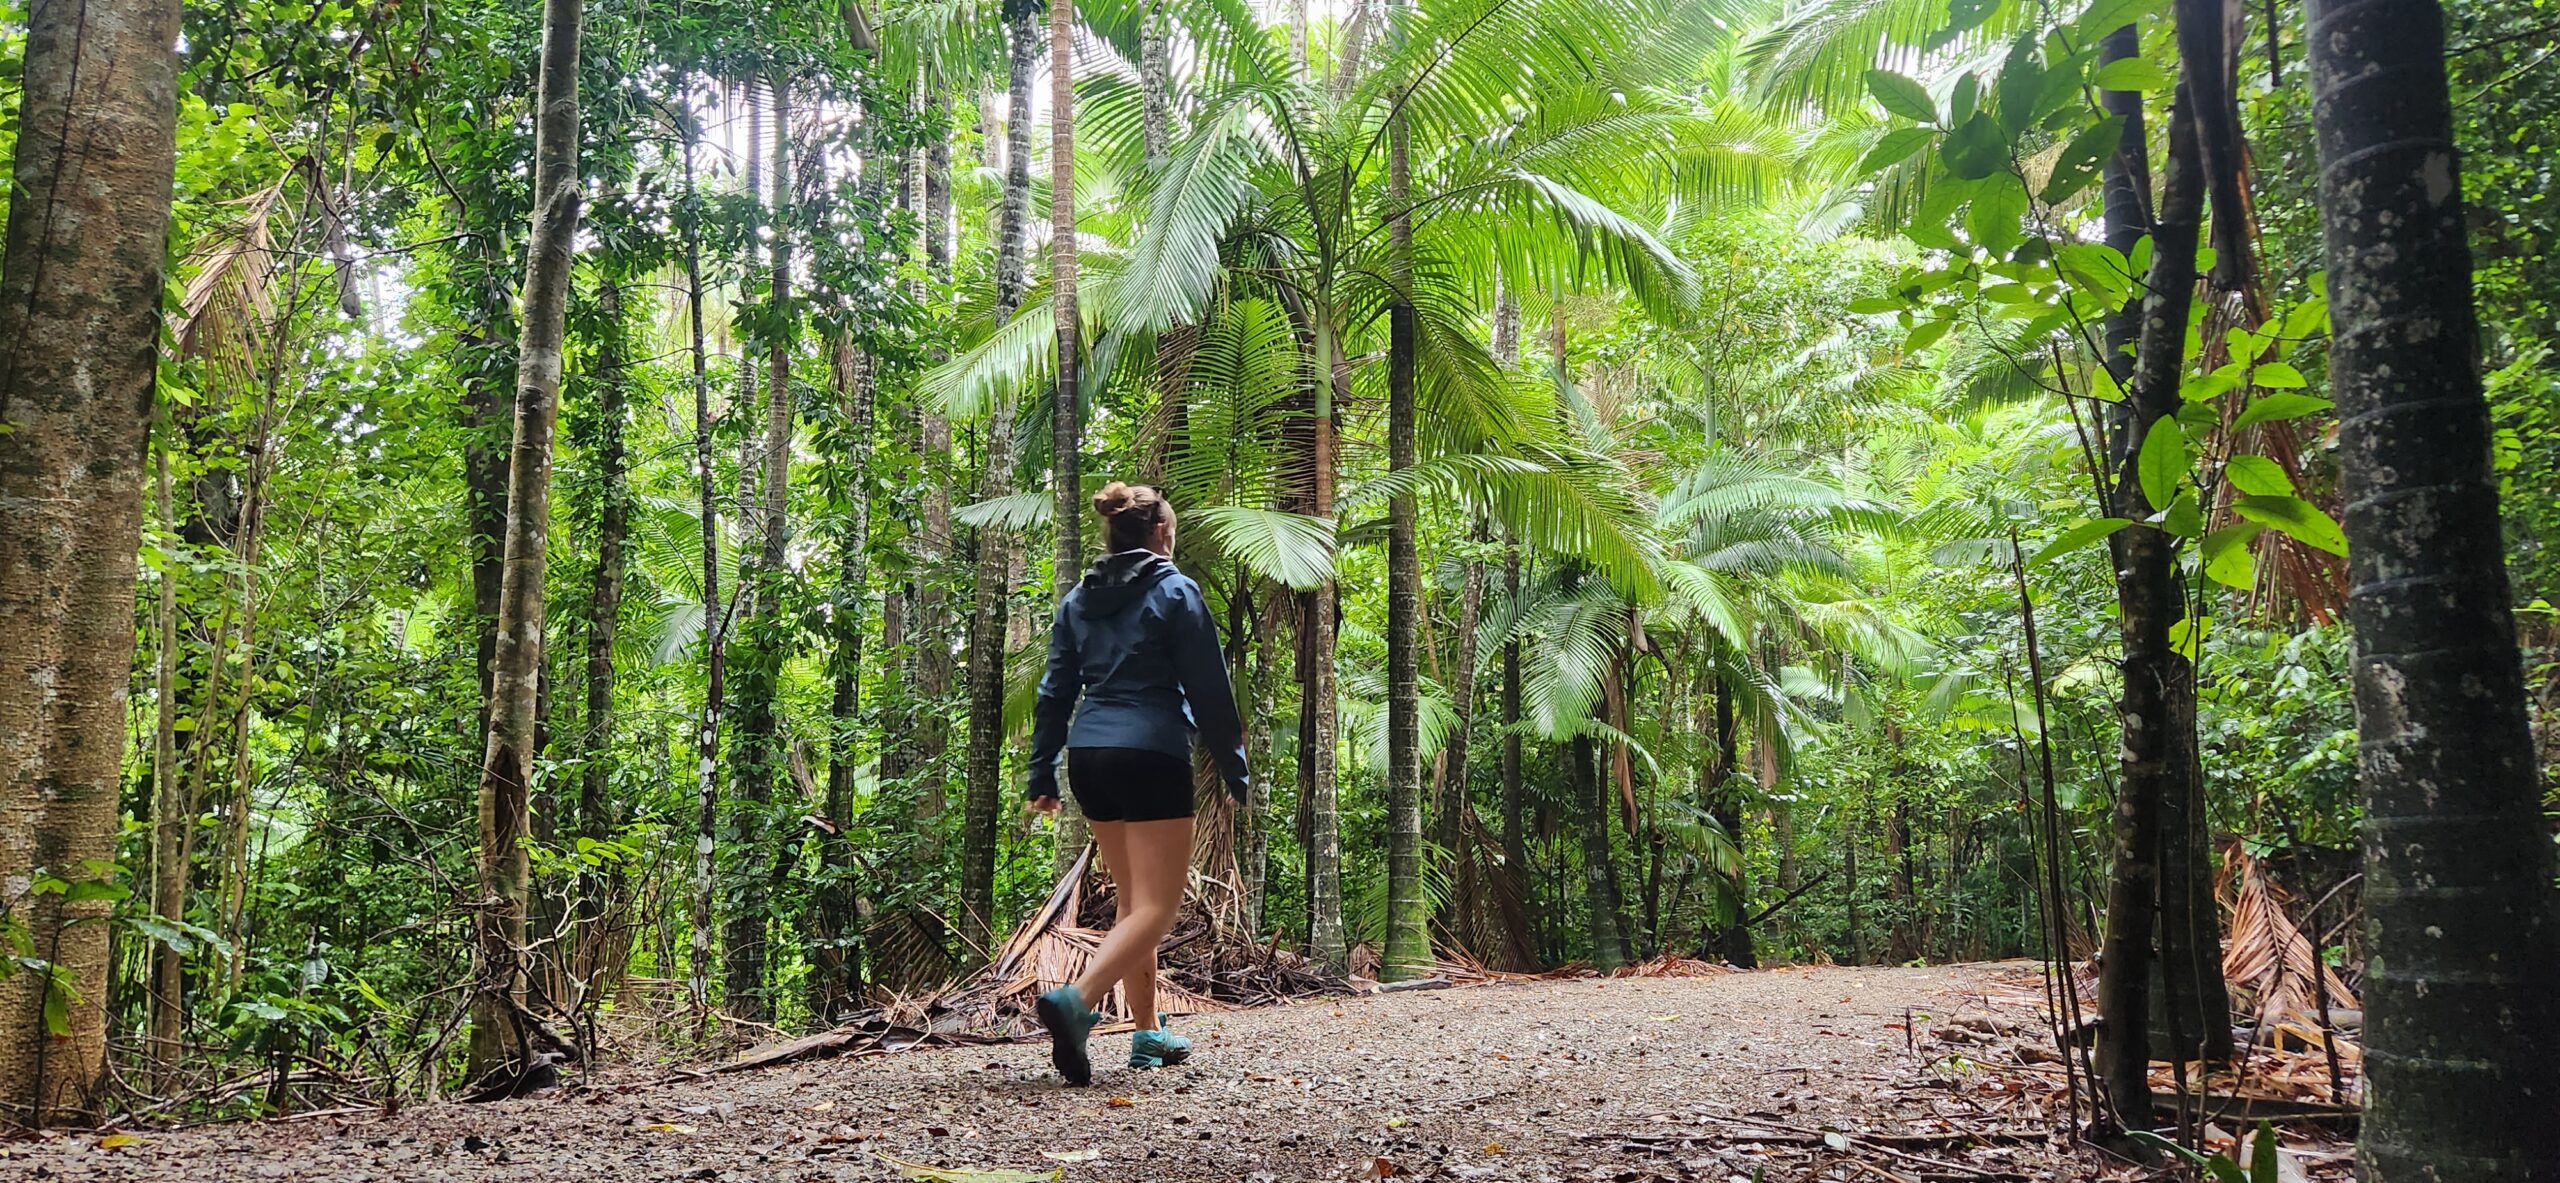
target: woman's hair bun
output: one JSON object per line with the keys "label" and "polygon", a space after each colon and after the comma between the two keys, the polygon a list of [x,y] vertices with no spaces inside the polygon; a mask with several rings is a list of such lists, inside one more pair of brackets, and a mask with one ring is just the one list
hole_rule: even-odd
{"label": "woman's hair bun", "polygon": [[1141,508],[1154,498],[1154,490],[1143,486],[1133,486],[1114,480],[1092,497],[1095,509],[1102,517],[1111,518],[1133,509]]}

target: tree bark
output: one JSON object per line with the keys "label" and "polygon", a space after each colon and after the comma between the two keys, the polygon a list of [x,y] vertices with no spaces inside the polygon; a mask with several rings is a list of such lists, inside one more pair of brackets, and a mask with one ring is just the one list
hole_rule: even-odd
{"label": "tree bark", "polygon": [[2441,9],[2433,3],[2343,5],[2314,0],[2304,40],[2309,52],[2334,331],[2330,365],[2338,409],[2346,533],[2350,541],[2360,781],[2365,795],[2363,899],[2372,958],[2364,981],[2368,1086],[2358,1163],[2375,1183],[2438,1179],[2546,1183],[2560,1173],[2560,928],[2504,558],[2488,410],[2483,397],[2462,188],[2452,137]]}
{"label": "tree bark", "polygon": [[[2170,642],[2170,629],[2184,614],[2173,536],[2160,529],[2138,525],[2109,537],[2117,588],[2123,668],[2121,698],[2121,770],[2113,823],[2113,856],[2099,997],[2101,1021],[2095,1065],[2121,1128],[2149,1128],[2152,990],[2164,801],[2186,791],[2180,780],[2194,764],[2192,714],[2181,728],[2180,689],[2192,686],[2192,670]],[[2175,430],[2184,339],[2193,299],[2202,192],[2193,121],[2184,116],[2183,94],[2171,117],[2169,152],[2133,381],[2127,389],[2127,436],[2111,492],[2114,514],[2140,522],[2162,507],[2149,504],[2137,472],[2143,437],[2152,429]]]}
{"label": "tree bark", "polygon": [[850,827],[854,812],[861,726],[861,671],[867,594],[870,523],[867,476],[872,461],[876,386],[872,362],[848,334],[838,334],[832,342],[831,369],[844,425],[845,514],[838,539],[838,576],[831,607],[829,664],[832,684],[825,818],[833,828],[820,839],[822,883],[817,902],[818,941],[814,942],[811,1005],[818,1021],[831,1022],[859,1004],[863,981],[858,909],[857,864]]}
{"label": "tree bark", "polygon": [[[1417,507],[1409,492],[1388,500],[1387,707],[1388,760],[1386,783],[1390,829],[1388,901],[1382,980],[1395,981],[1429,975],[1432,961],[1427,896],[1422,880],[1423,856],[1417,635],[1423,600],[1416,537]],[[1411,300],[1411,221],[1404,211],[1410,199],[1410,153],[1407,123],[1400,115],[1390,117],[1387,191],[1390,273],[1397,286],[1388,306],[1388,461],[1391,474],[1407,471],[1415,464],[1415,412],[1416,316]]]}
{"label": "tree bark", "polygon": [[[630,512],[625,435],[628,381],[625,326],[619,282],[608,275],[598,291],[598,313],[602,322],[596,362],[599,424],[594,457],[599,502],[596,563],[591,582],[586,633],[586,698],[578,821],[579,836],[598,843],[609,841],[614,825],[611,785],[616,671],[614,649],[627,560],[624,552]],[[602,867],[583,874],[578,897],[579,938],[573,972],[590,987],[601,959],[604,923],[613,876]]]}
{"label": "tree bark", "polygon": [[1581,831],[1584,859],[1583,877],[1592,943],[1593,966],[1605,973],[1626,964],[1630,958],[1619,913],[1621,896],[1609,832],[1612,810],[1595,765],[1595,745],[1588,735],[1577,734],[1571,741],[1567,755],[1567,771],[1581,816],[1574,823]]}
{"label": "tree bark", "polygon": [[489,696],[489,735],[479,795],[478,957],[473,988],[471,1070],[475,1077],[520,1061],[528,1053],[520,1015],[529,866],[525,849],[539,707],[552,450],[572,256],[580,214],[578,69],[582,0],[546,0],[535,135],[534,210],[528,245],[509,480],[505,565],[498,607],[498,633]]}
{"label": "tree bark", "polygon": [[1075,10],[1072,0],[1048,0],[1051,56],[1051,207],[1052,295],[1056,329],[1057,362],[1052,427],[1055,551],[1053,575],[1055,593],[1062,596],[1082,575],[1081,433],[1080,402],[1082,350],[1077,288],[1078,251],[1074,182],[1074,53]]}
{"label": "tree bark", "polygon": [[[102,1116],[110,901],[23,892],[35,871],[69,883],[100,879],[91,866],[115,859],[125,709],[133,650],[136,582],[173,169],[178,5],[170,0],[78,0],[32,10],[27,20],[17,147],[0,280],[0,616],[0,805],[0,877],[33,955],[54,966],[54,975],[23,968],[0,983],[0,1121],[35,1125]],[[48,998],[61,1006],[59,1034],[45,1022]]]}
{"label": "tree bark", "polygon": [[[1525,824],[1524,742],[1519,729],[1522,717],[1522,675],[1520,647],[1516,638],[1506,638],[1502,649],[1500,707],[1503,736],[1500,760],[1500,823],[1506,875],[1519,900],[1532,900],[1534,886],[1528,852]],[[1517,604],[1521,593],[1521,555],[1517,543],[1507,543],[1505,550],[1505,592],[1508,603]],[[1531,933],[1513,933],[1516,948],[1535,949]]]}
{"label": "tree bark", "polygon": [[704,701],[696,738],[696,814],[688,981],[690,1001],[698,1015],[707,1018],[715,915],[719,753],[718,735],[725,695],[725,607],[719,593],[720,558],[716,460],[703,313],[703,281],[700,255],[702,206],[695,182],[696,121],[688,99],[682,114],[684,198],[689,214],[684,223],[684,260],[690,340],[691,380],[695,414],[694,460],[699,500],[703,600]]}
{"label": "tree bark", "polygon": [[1468,833],[1476,828],[1470,815],[1474,807],[1468,779],[1476,686],[1480,661],[1478,638],[1486,576],[1483,549],[1490,537],[1488,524],[1479,519],[1470,539],[1473,545],[1463,564],[1457,625],[1455,674],[1449,689],[1455,721],[1445,745],[1442,777],[1432,811],[1435,844],[1452,866],[1452,899],[1443,909],[1450,921],[1460,909],[1475,909],[1495,888],[1477,877],[1481,861]]}
{"label": "tree bark", "polygon": [[[773,141],[770,174],[773,235],[761,467],[758,553],[751,580],[753,613],[745,623],[749,652],[740,672],[739,754],[734,767],[735,903],[726,923],[725,996],[730,1012],[759,1021],[772,1012],[764,987],[770,956],[768,932],[771,882],[779,870],[772,821],[774,793],[786,773],[780,733],[780,680],[791,640],[780,602],[787,577],[789,462],[794,419],[789,367],[795,326],[791,286],[791,114],[788,79],[771,80]],[[741,365],[747,364],[742,341]]]}
{"label": "tree bark", "polygon": [[[1004,658],[1008,646],[1012,537],[991,527],[976,530],[973,605],[968,641],[969,737],[966,756],[961,882],[964,935],[969,947],[988,950],[992,933],[998,822],[1005,794],[1002,785]],[[1010,96],[1005,132],[1005,174],[997,231],[994,322],[1000,326],[1013,317],[1028,286],[1026,250],[1031,182],[1031,95],[1040,44],[1037,12],[1026,3],[1008,13]],[[984,430],[980,448],[979,496],[985,500],[1012,492],[1014,411],[1010,402],[999,402]],[[1058,860],[1070,862],[1085,844],[1082,836],[1068,837],[1062,813]]]}
{"label": "tree bark", "polygon": [[[1305,847],[1308,879],[1310,954],[1318,963],[1339,970],[1348,960],[1340,876],[1340,824],[1336,775],[1338,705],[1336,700],[1337,584],[1330,579],[1306,598],[1306,661],[1301,673],[1307,736],[1302,752],[1301,784],[1309,827]],[[1337,398],[1347,394],[1348,368],[1342,364],[1333,330],[1330,292],[1316,301],[1315,352],[1317,400],[1310,437],[1311,513],[1323,521],[1333,518],[1334,409]]]}

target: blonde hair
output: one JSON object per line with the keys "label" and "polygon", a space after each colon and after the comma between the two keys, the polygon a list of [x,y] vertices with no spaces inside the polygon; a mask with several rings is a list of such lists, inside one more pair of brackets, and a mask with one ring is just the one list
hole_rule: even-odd
{"label": "blonde hair", "polygon": [[1172,508],[1156,488],[1113,481],[1092,497],[1095,510],[1105,521],[1108,549],[1115,552],[1143,548],[1150,542],[1158,526],[1173,519]]}

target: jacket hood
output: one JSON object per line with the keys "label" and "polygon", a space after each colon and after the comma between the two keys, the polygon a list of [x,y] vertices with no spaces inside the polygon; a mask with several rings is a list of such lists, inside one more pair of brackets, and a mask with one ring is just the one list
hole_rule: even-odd
{"label": "jacket hood", "polygon": [[1114,553],[1100,559],[1081,581],[1076,599],[1077,611],[1088,619],[1115,615],[1145,595],[1151,588],[1177,570],[1168,558],[1150,551],[1138,550]]}

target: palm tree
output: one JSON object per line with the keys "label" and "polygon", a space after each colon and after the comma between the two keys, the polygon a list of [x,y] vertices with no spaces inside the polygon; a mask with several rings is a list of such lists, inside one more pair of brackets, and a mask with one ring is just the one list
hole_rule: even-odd
{"label": "palm tree", "polygon": [[2560,956],[2550,843],[2543,823],[2500,528],[2489,419],[2480,381],[2465,217],[2445,75],[2443,17],[2436,3],[2360,6],[2312,5],[2305,41],[2322,111],[2318,150],[2336,344],[2332,356],[2352,562],[2360,780],[2365,791],[2366,904],[2375,958],[2367,979],[2369,1094],[2359,1160],[2376,1181],[2457,1178],[2541,1183],[2560,1178]]}

